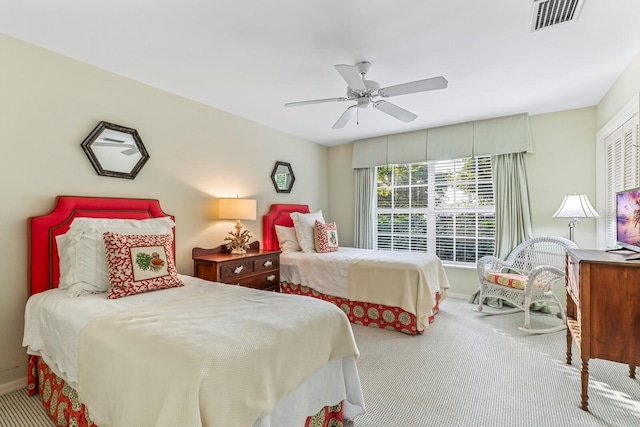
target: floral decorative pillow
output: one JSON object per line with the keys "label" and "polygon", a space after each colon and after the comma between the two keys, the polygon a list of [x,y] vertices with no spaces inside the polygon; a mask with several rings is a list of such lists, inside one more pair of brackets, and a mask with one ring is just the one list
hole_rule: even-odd
{"label": "floral decorative pillow", "polygon": [[318,253],[324,253],[338,251],[338,240],[337,227],[335,222],[325,224],[317,220],[316,219],[314,230],[315,244],[315,248]]}
{"label": "floral decorative pillow", "polygon": [[174,287],[184,286],[184,284],[178,277],[173,257],[172,246],[173,239],[171,234],[151,235],[127,235],[110,232],[103,233],[110,286],[108,291],[107,298],[114,299],[130,295]]}

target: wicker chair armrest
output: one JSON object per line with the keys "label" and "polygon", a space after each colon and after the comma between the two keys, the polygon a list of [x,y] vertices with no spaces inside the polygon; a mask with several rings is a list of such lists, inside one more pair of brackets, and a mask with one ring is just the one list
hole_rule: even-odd
{"label": "wicker chair armrest", "polygon": [[565,272],[557,267],[546,265],[540,265],[531,270],[528,274],[526,283],[525,292],[529,294],[532,292],[535,283],[542,284],[549,284],[565,276]]}
{"label": "wicker chair armrest", "polygon": [[477,261],[477,272],[481,280],[484,278],[487,272],[503,272],[507,270],[519,273],[521,273],[512,267],[511,263],[496,257],[492,256],[484,256]]}

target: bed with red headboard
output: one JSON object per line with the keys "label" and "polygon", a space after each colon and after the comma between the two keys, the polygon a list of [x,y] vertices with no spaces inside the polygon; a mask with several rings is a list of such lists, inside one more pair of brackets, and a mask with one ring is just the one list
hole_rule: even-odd
{"label": "bed with red headboard", "polygon": [[164,212],[161,208],[158,200],[98,197],[57,196],[53,210],[49,214],[28,218],[29,268],[30,295],[58,287],[60,272],[56,237],[67,232],[73,220],[80,217],[95,218],[144,219],[166,217],[174,218]]}
{"label": "bed with red headboard", "polygon": [[[56,237],[66,233],[75,218],[110,218],[138,220],[171,216],[165,213],[157,200],[121,198],[58,196],[53,209],[49,214],[28,218],[28,256],[29,295],[46,296],[50,291],[59,294],[65,290],[58,289],[60,270]],[[28,390],[30,394],[40,394],[43,403],[54,422],[59,426],[77,425],[82,426],[95,426],[89,416],[87,408],[79,402],[78,392],[65,381],[66,375],[56,370],[57,363],[46,363],[44,359],[55,362],[55,357],[48,355],[30,353],[28,380]],[[322,367],[321,372],[329,374],[326,380],[317,375],[313,378],[309,377],[297,388],[289,394],[298,396],[300,401],[312,401],[307,388],[322,383],[335,375],[334,369],[345,370],[345,384],[339,385],[360,397],[352,402],[341,400],[318,404],[317,400],[308,406],[317,405],[305,422],[295,425],[306,426],[319,421],[321,425],[329,425],[342,426],[343,414],[350,418],[364,412],[360,387],[355,366],[352,356],[342,358],[344,366],[337,366],[334,360]],[[175,288],[171,291],[179,291],[196,285],[205,290],[215,292],[217,288],[227,293],[239,288],[208,282],[188,276],[180,276],[186,285],[182,288]],[[271,414],[257,420],[254,426],[269,425],[260,423],[270,422],[287,412],[286,407],[278,403]],[[257,298],[283,297],[280,295],[243,288],[241,292],[255,292]],[[354,372],[348,373],[348,365],[353,364]],[[149,294],[159,294],[165,291],[157,291]],[[171,367],[167,367],[168,372],[172,371]],[[318,407],[323,409],[316,413]],[[74,300],[82,300],[82,296]],[[172,249],[175,255],[175,245]],[[29,343],[24,344],[29,348]]]}
{"label": "bed with red headboard", "polygon": [[[439,289],[433,292],[433,300],[435,304],[428,316],[421,315],[415,310],[410,310],[394,305],[382,304],[387,298],[372,294],[372,300],[377,302],[353,300],[345,295],[336,296],[307,285],[311,282],[317,282],[318,279],[310,280],[309,273],[300,273],[299,263],[313,264],[313,268],[304,269],[307,271],[325,271],[323,279],[329,275],[331,269],[336,269],[335,256],[343,251],[347,262],[353,267],[354,257],[361,259],[366,252],[365,257],[381,255],[399,257],[399,253],[390,253],[386,251],[368,251],[350,248],[343,248],[329,257],[325,254],[308,254],[308,257],[300,252],[289,254],[283,253],[280,258],[280,286],[281,292],[318,298],[333,303],[342,309],[352,323],[398,331],[409,334],[420,334],[434,319],[434,314],[439,311],[439,303],[446,295],[446,291],[449,286],[440,261],[432,255],[423,254],[429,261],[419,266],[419,268],[431,269],[438,268],[438,274],[429,274],[429,278],[439,283],[430,289]],[[266,249],[276,250],[280,248],[275,226],[293,227],[293,221],[290,214],[295,212],[310,213],[309,205],[293,204],[272,204],[268,213],[263,216],[263,243]],[[289,278],[290,269],[297,269],[296,279]],[[344,293],[349,294],[349,279],[344,282]],[[348,275],[352,275],[353,269],[348,267]],[[420,295],[419,290],[415,295]]]}

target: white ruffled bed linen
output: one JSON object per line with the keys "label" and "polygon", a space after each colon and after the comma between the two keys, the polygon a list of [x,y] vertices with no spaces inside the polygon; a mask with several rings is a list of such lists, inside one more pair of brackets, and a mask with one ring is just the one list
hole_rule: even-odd
{"label": "white ruffled bed linen", "polygon": [[[106,294],[96,294],[78,298],[69,298],[64,290],[56,289],[34,295],[28,301],[25,313],[25,329],[23,344],[27,349],[28,354],[41,356],[54,372],[77,390],[78,386],[78,345],[81,331],[90,321],[103,315],[150,304],[161,304],[175,299],[186,292],[191,294],[214,289],[218,287],[225,291],[229,289],[228,285],[216,284],[188,276],[179,275],[185,283],[185,288],[175,288],[141,294],[115,300],[106,300]],[[359,379],[353,356],[349,356],[334,360],[324,365],[293,390],[288,393],[280,400],[269,414],[255,421],[252,427],[301,426],[308,415],[316,412],[325,406],[345,400],[343,410],[346,417],[352,419],[365,411]]]}
{"label": "white ruffled bed linen", "polygon": [[[280,280],[296,284],[302,284],[325,294],[357,301],[363,301],[397,307],[415,315],[423,328],[428,326],[428,316],[432,314],[432,309],[435,304],[434,294],[439,293],[442,300],[446,297],[446,293],[450,286],[440,259],[434,255],[423,253],[373,250],[345,247],[340,247],[338,251],[326,253],[310,253],[296,252],[280,255]],[[363,280],[353,280],[359,277]]]}

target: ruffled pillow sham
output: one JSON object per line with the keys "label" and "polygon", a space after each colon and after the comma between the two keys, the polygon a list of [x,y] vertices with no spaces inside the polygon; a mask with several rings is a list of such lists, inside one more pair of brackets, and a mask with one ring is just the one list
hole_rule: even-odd
{"label": "ruffled pillow sham", "polygon": [[325,222],[321,210],[313,213],[302,213],[296,212],[289,214],[293,221],[295,231],[298,242],[303,252],[308,253],[316,252],[314,237],[314,231],[315,221]]}

